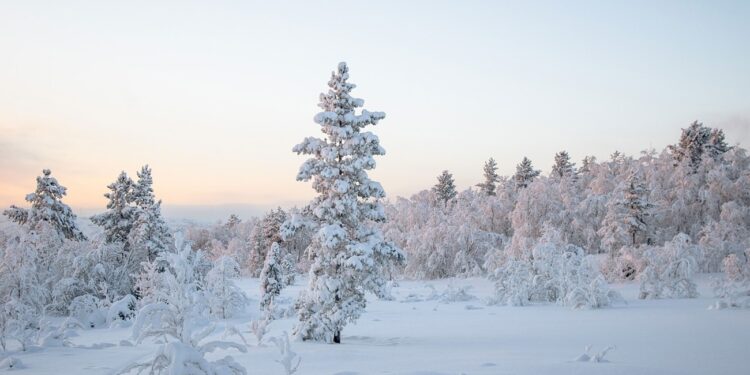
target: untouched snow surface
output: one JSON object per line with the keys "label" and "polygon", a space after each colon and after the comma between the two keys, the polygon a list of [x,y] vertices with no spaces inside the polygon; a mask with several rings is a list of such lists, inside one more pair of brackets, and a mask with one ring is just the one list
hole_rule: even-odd
{"label": "untouched snow surface", "polygon": [[[403,281],[393,289],[394,301],[378,301],[371,297],[367,310],[357,324],[347,326],[340,345],[292,341],[292,349],[303,358],[297,374],[356,375],[365,374],[452,375],[467,374],[746,374],[750,373],[750,310],[707,310],[713,302],[707,277],[699,281],[700,298],[676,300],[637,300],[637,284],[615,285],[629,304],[597,310],[575,310],[555,305],[535,305],[522,307],[487,306],[483,300],[492,293],[492,283],[483,279],[459,279],[418,282]],[[133,361],[143,361],[154,353],[157,345],[149,342],[129,347],[131,328],[85,329],[70,340],[75,347],[50,347],[11,355],[23,363],[23,367],[11,370],[17,374],[114,374]],[[230,355],[247,368],[249,374],[283,374],[276,347],[268,341],[263,347],[255,347],[255,337],[249,332],[249,320],[257,317],[258,279],[242,279],[239,284],[253,299],[247,314],[241,318],[219,322],[216,333],[219,337],[225,324],[236,325],[250,344],[248,352],[220,351],[210,354],[212,359]],[[294,318],[273,321],[266,340],[292,328]],[[289,304],[306,282],[302,279],[282,294],[282,304]],[[593,357],[610,346],[614,346],[600,362],[579,360],[585,354]]]}

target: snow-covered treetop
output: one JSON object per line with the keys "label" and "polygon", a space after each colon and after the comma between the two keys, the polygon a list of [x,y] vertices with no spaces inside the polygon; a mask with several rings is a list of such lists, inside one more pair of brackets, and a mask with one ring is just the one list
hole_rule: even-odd
{"label": "snow-covered treetop", "polygon": [[447,202],[453,200],[457,195],[457,193],[454,181],[453,176],[448,170],[444,170],[437,178],[438,182],[432,189],[436,194],[441,201]]}
{"label": "snow-covered treetop", "polygon": [[132,200],[138,207],[148,207],[153,205],[156,203],[153,188],[153,184],[152,171],[148,165],[144,165],[141,170],[142,171],[137,172],[138,179],[137,183],[133,184],[132,193]]}
{"label": "snow-covered treetop", "polygon": [[731,148],[726,144],[724,132],[719,129],[713,129],[704,125],[698,121],[694,121],[688,128],[682,129],[682,133],[679,142],[675,145],[668,146],[670,151],[678,162],[688,160],[689,164],[695,168],[699,165],[704,153],[714,158],[720,156]]}
{"label": "snow-covered treetop", "polygon": [[356,114],[356,109],[363,106],[364,100],[351,97],[350,91],[357,86],[348,82],[348,68],[345,63],[340,63],[328,82],[329,92],[321,94],[319,106],[323,111],[314,116],[314,120],[321,128],[324,138],[309,137],[292,149],[295,153],[313,156],[301,165],[296,180],[307,181],[313,178],[313,187],[320,195],[311,206],[317,207],[312,212],[318,219],[350,217],[356,220],[367,219],[378,221],[385,220],[382,206],[374,204],[356,205],[356,199],[383,198],[385,194],[380,183],[370,180],[366,172],[375,167],[374,155],[385,155],[385,150],[380,146],[378,137],[372,133],[360,131],[367,125],[374,125],[385,117],[385,113],[362,110],[360,114]]}
{"label": "snow-covered treetop", "polygon": [[40,222],[46,222],[60,234],[68,239],[77,240],[85,240],[85,237],[76,225],[76,216],[72,211],[68,205],[64,204],[61,200],[66,194],[66,188],[58,183],[56,179],[52,177],[50,169],[43,169],[43,176],[38,176],[36,180],[37,184],[36,191],[27,195],[24,199],[32,204],[30,209],[21,208],[13,205],[3,213],[11,220],[22,225],[28,225],[31,229],[36,228]]}
{"label": "snow-covered treetop", "polygon": [[499,177],[497,173],[497,164],[494,158],[490,158],[484,165],[483,169],[483,173],[485,180],[484,182],[477,185],[485,195],[489,195],[492,196],[496,195],[496,184],[499,180]]}
{"label": "snow-covered treetop", "polygon": [[534,169],[531,160],[526,157],[524,157],[521,162],[516,168],[516,172],[514,176],[514,180],[516,184],[516,188],[520,189],[528,186],[540,173],[540,171]]}
{"label": "snow-covered treetop", "polygon": [[552,167],[551,173],[551,177],[555,178],[572,177],[575,175],[575,163],[570,162],[570,157],[567,151],[563,151],[558,152],[555,156],[555,163]]}
{"label": "snow-covered treetop", "polygon": [[118,176],[115,182],[111,183],[107,187],[110,191],[104,195],[108,200],[106,212],[96,215],[91,218],[92,222],[104,228],[107,243],[119,242],[126,243],[130,232],[132,228],[134,218],[136,211],[134,207],[130,205],[133,197],[133,191],[135,184],[126,172],[122,171]]}

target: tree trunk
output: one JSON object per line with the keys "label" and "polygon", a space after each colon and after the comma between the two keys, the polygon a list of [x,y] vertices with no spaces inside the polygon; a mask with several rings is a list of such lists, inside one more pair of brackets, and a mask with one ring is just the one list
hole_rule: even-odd
{"label": "tree trunk", "polygon": [[340,331],[336,331],[334,334],[333,341],[333,343],[340,344],[341,340],[340,339]]}

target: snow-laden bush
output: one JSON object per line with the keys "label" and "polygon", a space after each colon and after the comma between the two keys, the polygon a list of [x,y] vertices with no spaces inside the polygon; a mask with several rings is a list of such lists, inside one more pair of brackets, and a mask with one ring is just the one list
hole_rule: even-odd
{"label": "snow-laden bush", "polygon": [[490,302],[520,306],[535,302],[554,302],[575,308],[598,308],[622,301],[622,297],[616,292],[610,290],[605,280],[598,270],[593,259],[577,246],[562,243],[557,232],[547,227],[545,234],[527,255],[520,259],[513,259],[497,270],[494,277],[496,281],[496,294]]}
{"label": "snow-laden bush", "polygon": [[674,237],[672,241],[665,243],[663,247],[656,247],[646,250],[645,255],[647,266],[639,276],[640,282],[640,299],[668,298],[694,298],[698,296],[697,288],[693,278],[694,274],[698,271],[698,263],[699,251],[698,247],[692,244],[690,239],[687,235],[680,233]]}
{"label": "snow-laden bush", "polygon": [[624,246],[617,251],[609,254],[600,267],[603,275],[608,281],[618,281],[635,280],[638,275],[642,272],[646,265],[644,257],[644,253],[648,246],[640,246],[636,247],[628,246]]}
{"label": "snow-laden bush", "polygon": [[160,290],[164,289],[161,266],[154,261],[143,262],[141,272],[135,277],[134,288],[139,298],[138,303],[138,307],[141,307],[150,303],[157,302],[159,293]]}
{"label": "snow-laden bush", "polygon": [[79,296],[73,299],[69,307],[70,315],[87,327],[94,328],[102,326],[106,320],[106,318],[99,304],[100,301],[95,297],[89,294],[84,294],[86,295]]}
{"label": "snow-laden bush", "polygon": [[440,301],[444,303],[459,302],[463,302],[472,300],[477,298],[468,292],[472,287],[469,285],[462,286],[458,286],[453,283],[449,283],[445,290],[438,297]]}
{"label": "snow-laden bush", "polygon": [[256,339],[256,345],[259,347],[263,346],[263,339],[265,335],[270,331],[268,327],[271,321],[271,316],[270,318],[267,314],[263,319],[253,320],[250,325],[251,332],[255,335]]}
{"label": "snow-laden bush", "polygon": [[137,301],[134,296],[129,294],[121,299],[112,303],[108,310],[106,320],[109,325],[117,321],[126,321],[131,319],[135,317],[136,313],[137,305]]}
{"label": "snow-laden bush", "polygon": [[218,349],[235,349],[245,353],[246,347],[237,343],[222,341],[202,341],[214,331],[214,325],[206,324],[209,311],[206,297],[200,287],[200,272],[198,268],[204,263],[200,251],[194,252],[178,238],[176,253],[162,253],[159,259],[169,266],[162,274],[163,288],[156,292],[156,301],[146,305],[139,310],[133,328],[133,336],[138,344],[149,337],[164,341],[152,359],[146,362],[132,364],[120,372],[126,374],[135,370],[139,373],[147,370],[152,374],[204,374],[208,375],[223,374],[246,374],[245,369],[228,356],[220,360],[210,361],[205,359],[205,354]]}
{"label": "snow-laden bush", "polygon": [[723,264],[724,277],[713,279],[712,283],[714,295],[721,299],[709,308],[714,309],[737,308],[750,308],[750,260],[750,249],[745,252],[744,260],[735,254],[731,254],[724,259]]}
{"label": "snow-laden bush", "polygon": [[291,349],[290,341],[288,333],[285,330],[282,335],[278,337],[274,337],[269,340],[274,343],[279,351],[281,358],[275,361],[283,366],[285,375],[291,375],[296,373],[301,361],[301,357]]}
{"label": "snow-laden bush", "polygon": [[278,242],[273,242],[266,256],[265,261],[260,276],[260,285],[261,293],[260,306],[261,310],[268,312],[272,312],[271,308],[273,304],[274,298],[280,294],[282,289],[285,285],[285,271],[282,262],[282,249]]}
{"label": "snow-laden bush", "polygon": [[741,281],[746,279],[750,279],[750,249],[748,249],[740,256],[733,254],[728,255],[722,262],[722,269],[726,278],[732,281]]}
{"label": "snow-laden bush", "polygon": [[211,313],[224,319],[234,316],[242,311],[246,306],[248,302],[248,298],[242,290],[234,284],[234,280],[240,276],[240,266],[234,259],[228,256],[221,256],[215,261],[212,269],[207,273],[205,285]]}
{"label": "snow-laden bush", "polygon": [[0,369],[8,371],[12,370],[21,369],[25,367],[20,359],[16,358],[17,357],[10,356],[0,361]]}
{"label": "snow-laden bush", "polygon": [[15,299],[12,299],[0,306],[0,320],[2,331],[0,341],[4,349],[8,340],[13,340],[19,343],[22,351],[26,351],[28,348],[36,343],[38,338],[40,314],[35,308]]}
{"label": "snow-laden bush", "polygon": [[732,281],[725,278],[718,278],[713,280],[712,284],[715,297],[720,299],[708,308],[712,309],[741,308],[750,308],[750,280]]}

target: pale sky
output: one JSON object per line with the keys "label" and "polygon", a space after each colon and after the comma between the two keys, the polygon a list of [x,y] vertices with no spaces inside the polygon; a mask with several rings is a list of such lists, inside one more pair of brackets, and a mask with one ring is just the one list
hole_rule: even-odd
{"label": "pale sky", "polygon": [[[81,212],[104,210],[106,186],[122,169],[132,175],[144,163],[153,167],[156,192],[167,207],[189,206],[216,207],[222,215],[238,208],[304,202],[314,195],[309,183],[295,182],[295,175],[304,158],[290,151],[303,137],[321,134],[312,119],[331,72],[339,61],[348,61],[355,96],[365,99],[365,109],[387,112],[387,118],[373,129],[387,152],[371,175],[381,181],[390,197],[405,196],[432,185],[443,168],[452,171],[461,190],[480,181],[483,161],[494,156],[502,174],[510,174],[523,156],[529,156],[538,168],[548,172],[555,152],[566,148],[577,161],[589,154],[604,158],[617,149],[631,155],[650,147],[660,149],[678,139],[680,128],[697,119],[712,127],[724,128],[729,142],[748,147],[750,135],[750,2],[710,1],[473,2],[469,1],[298,1],[126,1],[0,1],[0,207],[22,203],[43,168],[48,168],[70,191],[65,201]],[[174,214],[197,215],[197,211],[178,211]]]}

